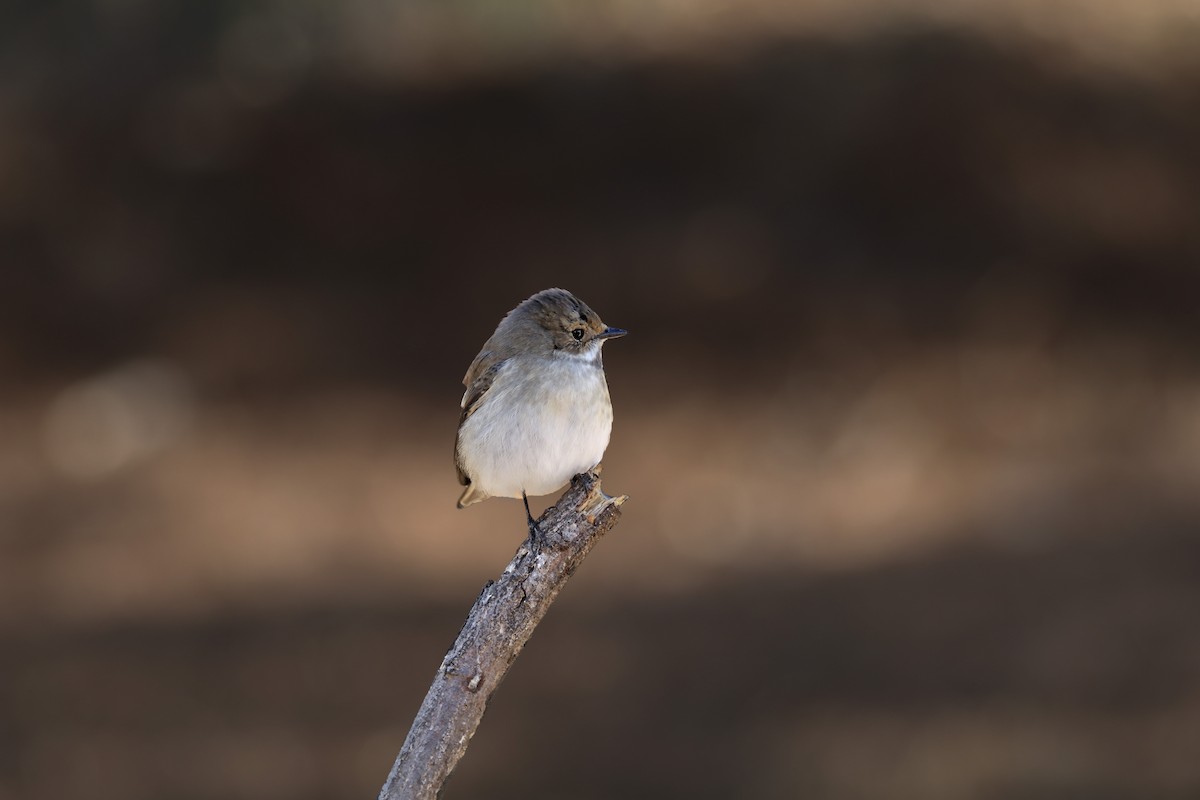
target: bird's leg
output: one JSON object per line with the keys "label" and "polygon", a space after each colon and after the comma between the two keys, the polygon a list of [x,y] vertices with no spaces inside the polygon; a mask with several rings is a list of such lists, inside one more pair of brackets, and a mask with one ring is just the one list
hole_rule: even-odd
{"label": "bird's leg", "polygon": [[540,531],[531,513],[526,493],[523,490],[522,496],[527,516],[527,523],[529,530],[529,549],[531,553],[535,552],[538,541],[541,537]]}

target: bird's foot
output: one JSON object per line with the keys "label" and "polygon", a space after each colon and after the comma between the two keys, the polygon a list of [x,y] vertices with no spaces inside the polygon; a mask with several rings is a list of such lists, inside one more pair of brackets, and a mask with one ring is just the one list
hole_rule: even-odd
{"label": "bird's foot", "polygon": [[545,540],[543,535],[535,520],[531,518],[527,521],[529,533],[529,537],[527,541],[527,548],[531,554],[536,554],[540,548],[541,543]]}
{"label": "bird's foot", "polygon": [[522,497],[527,515],[527,524],[529,532],[529,537],[527,545],[530,554],[536,554],[539,548],[539,544],[546,540],[530,511],[527,497],[523,492]]}

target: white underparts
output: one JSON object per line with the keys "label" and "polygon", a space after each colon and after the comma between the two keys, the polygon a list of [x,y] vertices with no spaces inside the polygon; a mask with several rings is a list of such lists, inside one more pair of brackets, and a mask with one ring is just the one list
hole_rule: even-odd
{"label": "white underparts", "polygon": [[472,483],[473,494],[520,498],[523,491],[530,495],[545,495],[565,485],[574,475],[588,470],[601,461],[611,433],[612,410],[604,374],[597,360],[602,342],[596,341],[577,354],[558,351],[548,357],[515,357],[506,362],[473,413],[463,424],[459,434],[459,460]]}

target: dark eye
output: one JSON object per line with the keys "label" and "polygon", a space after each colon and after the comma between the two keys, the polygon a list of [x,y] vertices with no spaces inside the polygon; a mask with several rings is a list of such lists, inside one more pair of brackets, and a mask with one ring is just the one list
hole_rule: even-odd
{"label": "dark eye", "polygon": [[581,341],[584,336],[584,330],[581,328],[577,328],[572,330],[572,334],[573,338],[577,341]]}

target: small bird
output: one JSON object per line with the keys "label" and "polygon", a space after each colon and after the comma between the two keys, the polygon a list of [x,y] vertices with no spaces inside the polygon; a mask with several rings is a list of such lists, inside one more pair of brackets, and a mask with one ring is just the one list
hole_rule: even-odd
{"label": "small bird", "polygon": [[459,482],[466,487],[457,503],[460,509],[491,497],[522,498],[525,506],[532,547],[537,542],[537,526],[529,510],[528,495],[544,495],[563,487],[573,476],[588,471],[600,462],[610,439],[613,414],[600,351],[607,340],[627,334],[625,330],[606,326],[592,309],[569,292],[554,287],[530,296],[504,317],[467,370],[454,453]]}

